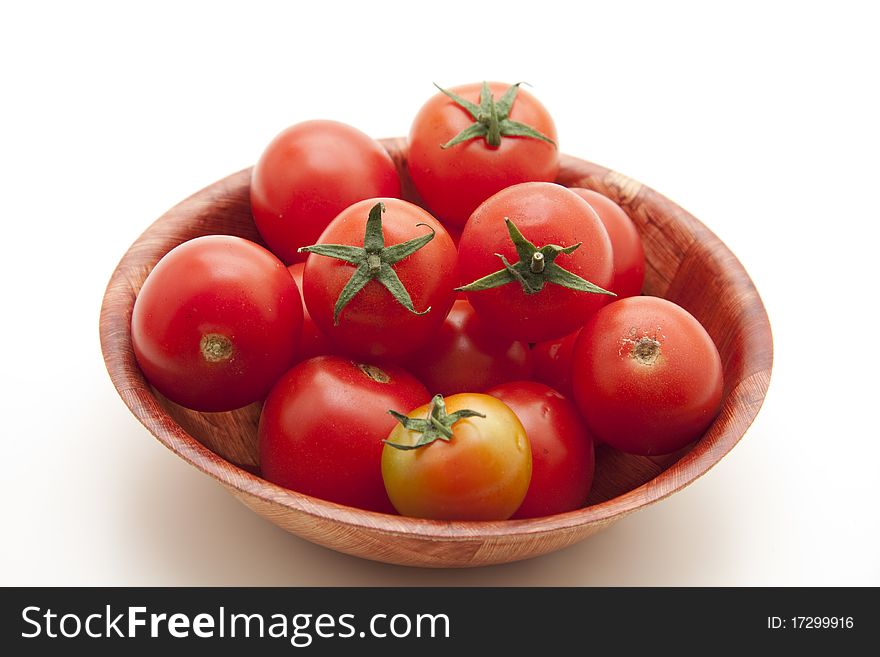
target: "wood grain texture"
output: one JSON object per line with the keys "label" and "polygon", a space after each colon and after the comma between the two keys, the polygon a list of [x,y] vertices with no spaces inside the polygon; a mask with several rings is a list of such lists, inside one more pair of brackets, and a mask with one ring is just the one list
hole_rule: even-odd
{"label": "wood grain texture", "polygon": [[[685,307],[707,328],[722,356],[725,380],[722,412],[700,440],[675,454],[658,457],[631,456],[602,445],[597,452],[597,474],[587,507],[571,512],[538,519],[497,522],[443,522],[397,517],[345,507],[280,488],[260,478],[256,434],[260,404],[228,413],[198,413],[184,409],[161,397],[145,381],[134,358],[129,335],[133,301],[148,272],[168,250],[188,239],[207,234],[234,234],[262,243],[253,225],[248,200],[250,169],[233,174],[183,201],[149,227],[124,256],[109,282],[101,312],[100,327],[103,355],[113,383],[134,415],[171,451],[218,481],[252,510],[294,534],[339,551],[384,562],[429,567],[470,567],[525,559],[566,547],[604,528],[616,520],[680,490],[704,474],[739,441],[761,407],[769,383],[773,352],[769,321],[756,288],[736,258],[712,232],[684,210],[651,189],[616,172],[564,155],[558,183],[597,190],[619,203],[636,223],[644,241],[647,263],[645,293],[665,297]],[[406,172],[404,139],[383,141],[401,173],[405,198],[418,202]]]}

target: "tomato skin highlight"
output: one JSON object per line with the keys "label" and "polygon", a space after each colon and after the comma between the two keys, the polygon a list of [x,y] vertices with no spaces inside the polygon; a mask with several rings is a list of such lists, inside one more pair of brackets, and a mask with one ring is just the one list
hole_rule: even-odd
{"label": "tomato skin highlight", "polygon": [[295,491],[330,501],[372,511],[395,513],[385,491],[381,473],[383,442],[397,422],[388,412],[389,408],[411,407],[425,403],[431,398],[423,385],[403,369],[392,366],[376,367],[356,363],[340,356],[319,356],[296,365],[279,380],[264,404],[258,430],[262,474],[265,479]]}
{"label": "tomato skin highlight", "polygon": [[[453,226],[463,226],[476,208],[489,197],[505,188],[522,182],[555,180],[559,169],[559,152],[556,146],[534,138],[516,137],[502,137],[500,146],[492,148],[481,137],[444,149],[440,147],[474,122],[470,114],[445,95],[439,92],[428,100],[416,115],[409,132],[407,164],[413,184],[431,212],[443,222]],[[555,126],[545,107],[529,92],[520,88],[510,114],[510,119],[530,125],[558,144]],[[452,92],[474,103],[479,103],[481,83],[452,87]],[[507,89],[508,84],[493,82],[488,85],[497,101]]]}
{"label": "tomato skin highlight", "polygon": [[169,251],[148,275],[134,303],[131,325],[132,344],[136,358],[147,380],[169,400],[193,410],[209,412],[229,411],[262,399],[277,379],[295,360],[302,323],[302,310],[298,288],[281,261],[263,247],[239,237],[211,235],[188,240]]}
{"label": "tomato skin highlight", "polygon": [[287,264],[304,261],[306,256],[296,252],[299,247],[313,244],[333,218],[350,205],[363,199],[377,197],[399,197],[401,193],[400,180],[395,166],[390,156],[380,143],[353,127],[336,121],[314,120],[296,124],[284,130],[271,141],[253,168],[250,192],[251,208],[259,232],[271,250]]}
{"label": "tomato skin highlight", "polygon": [[532,450],[532,477],[526,497],[512,518],[534,518],[572,511],[584,506],[593,480],[595,461],[592,437],[573,403],[551,387],[533,381],[517,381],[503,384],[487,390],[488,394],[502,401],[513,410],[525,428]]}
{"label": "tomato skin highlight", "polygon": [[469,302],[463,299],[457,299],[442,325],[424,347],[406,357],[404,365],[433,392],[446,396],[469,391],[479,392],[507,381],[529,378],[532,371],[532,355],[528,344],[498,335],[493,329],[478,317]]}
{"label": "tomato skin highlight", "polygon": [[[520,505],[527,491],[531,475],[531,449],[523,426],[512,410],[500,401],[487,395],[467,393],[450,396],[445,399],[449,413],[464,409],[470,409],[486,414],[485,418],[465,418],[452,425],[453,435],[449,441],[437,440],[420,448],[404,451],[386,444],[382,453],[382,474],[389,497],[398,512],[405,516],[444,520],[501,520],[509,518]],[[420,435],[397,424],[388,437],[389,442],[407,445],[414,445]],[[426,404],[407,413],[410,418],[425,418],[430,405]]]}
{"label": "tomato skin highlight", "polygon": [[434,238],[425,246],[392,267],[408,291],[416,311],[432,310],[419,316],[404,308],[378,280],[372,280],[342,309],[338,324],[334,324],[334,307],[339,296],[356,269],[352,264],[312,253],[306,262],[303,281],[303,296],[311,316],[320,330],[334,346],[337,351],[373,362],[397,359],[423,345],[443,322],[454,300],[456,277],[457,252],[451,239],[441,224],[422,208],[403,200],[387,198],[364,200],[349,207],[333,220],[318,240],[318,244],[344,244],[363,247],[365,228],[370,209],[379,201],[386,205],[382,223],[386,247],[435,231]]}
{"label": "tomato skin highlight", "polygon": [[[551,244],[567,247],[582,243],[576,251],[558,256],[557,265],[606,290],[613,277],[613,256],[607,232],[597,214],[588,203],[567,188],[551,183],[524,183],[503,190],[486,201],[473,214],[464,229],[459,245],[459,279],[463,286],[499,270],[503,265],[496,252],[515,264],[519,259],[504,220],[508,217],[527,239],[539,247]],[[562,337],[574,331],[611,296],[576,291],[549,282],[536,294],[526,294],[520,284],[513,282],[500,287],[467,293],[467,298],[481,318],[509,337],[530,342],[537,342]]]}
{"label": "tomato skin highlight", "polygon": [[595,314],[584,327],[577,340],[573,356],[573,387],[577,403],[593,434],[616,449],[630,453],[646,455],[666,454],[678,450],[703,434],[720,411],[723,383],[722,360],[711,338],[697,320],[684,309],[667,300],[656,297],[640,296],[613,302]]}
{"label": "tomato skin highlight", "polygon": [[[302,300],[303,316],[303,325],[299,345],[298,360],[306,360],[315,356],[333,354],[334,350],[333,346],[317,326],[309,313],[304,300]],[[296,263],[287,267],[295,281],[302,297],[303,274],[305,263]]]}
{"label": "tomato skin highlight", "polygon": [[643,286],[645,271],[645,257],[641,238],[633,222],[622,208],[609,198],[597,192],[581,188],[571,188],[571,190],[589,203],[601,220],[609,236],[612,247],[614,270],[614,277],[608,289],[616,293],[618,299],[639,295]]}

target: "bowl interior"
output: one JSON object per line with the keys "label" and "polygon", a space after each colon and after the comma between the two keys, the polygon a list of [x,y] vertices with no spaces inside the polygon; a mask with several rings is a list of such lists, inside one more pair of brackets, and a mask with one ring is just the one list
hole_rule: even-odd
{"label": "bowl interior", "polygon": [[[704,473],[736,444],[760,408],[768,384],[772,360],[772,342],[766,313],[752,282],[732,253],[702,224],[671,201],[619,173],[564,155],[558,183],[594,189],[618,202],[636,223],[644,242],[647,263],[644,293],[668,298],[690,311],[708,331],[721,352],[725,381],[722,413],[701,439],[673,454],[650,457],[627,455],[603,445],[597,449],[596,479],[586,508],[546,519],[489,523],[436,523],[363,512],[286,491],[260,479],[256,435],[260,403],[229,413],[195,413],[170,402],[150,388],[141,375],[131,349],[129,330],[132,303],[145,277],[162,255],[181,242],[206,234],[232,234],[262,243],[252,220],[248,198],[250,169],[235,174],[188,198],[154,223],[124,256],[108,287],[101,319],[102,346],[110,377],[135,415],[169,448],[243,497],[252,506],[270,505],[269,519],[287,511],[397,536],[409,534],[432,540],[455,539],[470,540],[558,532],[605,523],[678,490]],[[405,198],[419,202],[406,173],[403,140],[383,141],[401,171]],[[363,556],[375,555],[307,535],[311,539]],[[515,553],[514,559],[548,550],[538,547],[526,554]],[[484,562],[508,560],[491,557]]]}

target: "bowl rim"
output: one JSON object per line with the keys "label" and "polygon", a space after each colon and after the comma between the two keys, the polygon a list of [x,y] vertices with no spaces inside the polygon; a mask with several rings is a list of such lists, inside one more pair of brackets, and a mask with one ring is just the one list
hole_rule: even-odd
{"label": "bowl rim", "polygon": [[[219,180],[180,202],[149,226],[123,255],[106,288],[101,310],[100,337],[105,365],[119,395],[135,417],[168,449],[224,486],[274,506],[367,531],[445,541],[515,538],[603,525],[668,497],[700,478],[737,444],[759,411],[769,385],[773,354],[772,334],[764,305],[741,263],[717,237],[697,219],[655,191],[610,169],[567,155],[561,155],[562,167],[588,168],[592,174],[607,182],[616,202],[641,194],[643,198],[658,200],[675,209],[679,219],[726,257],[726,262],[754,291],[747,303],[757,320],[757,338],[750,341],[748,359],[754,367],[745,369],[746,374],[726,395],[722,410],[704,436],[678,460],[646,483],[608,500],[565,513],[536,518],[495,521],[440,521],[397,516],[349,507],[282,488],[220,457],[184,430],[159,403],[137,366],[131,344],[130,312],[136,293],[130,274],[140,245],[155,235],[168,236],[168,225],[182,208],[214,202],[225,193],[249,184],[252,166]],[[403,139],[380,140],[389,150],[400,149]]]}

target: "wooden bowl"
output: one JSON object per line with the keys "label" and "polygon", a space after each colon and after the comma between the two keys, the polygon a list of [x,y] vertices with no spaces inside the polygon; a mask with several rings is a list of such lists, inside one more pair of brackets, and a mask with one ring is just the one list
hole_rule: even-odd
{"label": "wooden bowl", "polygon": [[[708,471],[738,442],[760,409],[769,383],[772,361],[772,339],[767,315],[755,287],[738,260],[712,232],[684,210],[651,189],[616,172],[570,156],[563,156],[558,183],[597,190],[619,203],[635,222],[643,238],[647,262],[644,293],[670,299],[690,311],[713,337],[723,361],[725,383],[721,413],[702,438],[678,453],[655,458],[626,455],[604,446],[598,447],[596,477],[586,508],[540,519],[488,522],[440,522],[373,513],[328,502],[276,486],[260,478],[256,434],[260,404],[227,413],[203,414],[186,410],[163,398],[147,384],[135,360],[130,339],[130,320],[134,300],[148,272],[166,252],[185,241],[206,234],[232,234],[261,242],[249,210],[249,169],[227,177],[181,202],[150,226],[123,257],[109,283],[102,306],[100,327],[103,355],[113,383],[130,410],[167,448],[222,484],[243,503],[277,525],[310,541],[353,555],[391,563],[429,567],[467,567],[515,561],[554,551],[590,536],[620,518],[680,490]],[[417,201],[406,173],[404,139],[383,140],[401,172],[406,197]]]}

